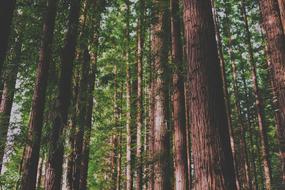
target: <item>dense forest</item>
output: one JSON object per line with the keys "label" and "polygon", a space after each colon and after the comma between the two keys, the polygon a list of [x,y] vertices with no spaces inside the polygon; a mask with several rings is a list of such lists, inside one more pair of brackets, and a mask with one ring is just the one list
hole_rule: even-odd
{"label": "dense forest", "polygon": [[0,190],[187,190],[285,190],[285,0],[61,0],[0,0]]}

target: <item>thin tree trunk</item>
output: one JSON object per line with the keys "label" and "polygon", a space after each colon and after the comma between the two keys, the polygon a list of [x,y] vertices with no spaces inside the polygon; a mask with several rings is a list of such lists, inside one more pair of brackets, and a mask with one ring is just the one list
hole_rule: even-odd
{"label": "thin tree trunk", "polygon": [[179,10],[179,2],[175,0],[171,0],[171,20],[172,42],[172,59],[175,66],[173,76],[173,110],[174,144],[174,149],[175,183],[175,190],[184,190],[188,189],[187,154],[187,141],[186,130],[185,105],[184,86],[183,69],[184,71],[183,62],[183,53],[181,33],[181,28]]}
{"label": "thin tree trunk", "polygon": [[[235,159],[236,177],[238,181],[239,184],[237,184],[238,189],[242,188],[251,189],[252,189],[252,185],[251,180],[252,182],[250,171],[250,166],[248,158],[247,145],[245,137],[246,137],[246,132],[245,125],[243,121],[239,97],[237,81],[237,72],[233,49],[231,29],[230,29],[229,25],[226,25],[225,27],[226,35],[227,39],[228,37],[228,54],[229,54],[232,67],[233,77],[233,84],[235,100],[235,108],[237,115],[239,125],[240,133],[241,154],[242,162],[242,167],[240,167],[242,171],[241,174],[242,179],[243,177],[243,183],[240,182],[238,167],[239,169],[238,163],[238,159],[236,155],[235,154]],[[227,18],[229,14],[229,9],[226,4],[225,13]],[[222,72],[223,74],[221,75],[225,75],[225,67]],[[232,133],[231,131],[230,134]]]}
{"label": "thin tree trunk", "polygon": [[153,147],[154,141],[154,98],[154,88],[153,69],[153,61],[151,57],[150,66],[150,75],[149,94],[149,111],[148,115],[149,119],[148,128],[147,135],[148,133],[148,140],[147,138],[148,144],[148,150],[147,154],[148,162],[148,167],[147,186],[148,190],[154,190],[154,167],[153,163],[154,157],[153,155],[154,151],[154,145]]}
{"label": "thin tree trunk", "polygon": [[0,174],[2,169],[4,153],[7,141],[7,135],[9,127],[11,112],[14,98],[16,81],[17,79],[18,70],[20,62],[21,54],[21,49],[22,45],[20,41],[17,41],[15,47],[15,56],[12,61],[11,65],[8,65],[8,66],[5,79],[4,86],[1,99],[0,110]]}
{"label": "thin tree trunk", "polygon": [[48,82],[49,68],[51,60],[52,50],[52,44],[54,31],[58,0],[49,0],[47,3],[47,11],[43,28],[43,38],[42,43],[39,54],[40,54],[39,63],[37,69],[37,75],[33,98],[32,107],[30,114],[28,141],[29,142],[26,146],[25,150],[25,154],[23,162],[22,176],[21,183],[21,190],[31,190],[35,189],[36,185],[36,180],[40,149],[43,120],[44,110],[46,95],[46,91]]}
{"label": "thin tree trunk", "polygon": [[243,0],[240,2],[242,3],[241,8],[245,26],[246,34],[246,40],[249,56],[249,60],[252,72],[253,87],[255,96],[255,104],[257,113],[259,130],[261,143],[261,150],[262,154],[263,168],[264,172],[266,189],[271,189],[271,167],[269,157],[269,149],[265,119],[264,112],[263,101],[261,96],[259,90],[257,75],[256,66],[253,53],[253,49],[251,39],[251,34],[249,30],[248,19],[245,1]]}
{"label": "thin tree trunk", "polygon": [[136,160],[136,189],[138,190],[142,190],[143,184],[143,175],[142,154],[143,146],[142,142],[142,138],[143,116],[143,111],[142,113],[143,107],[143,59],[144,37],[144,30],[143,32],[144,24],[144,2],[145,1],[141,0],[139,2],[139,17],[137,31],[137,84],[137,94],[136,107],[137,105],[136,112],[136,127],[137,131]]}
{"label": "thin tree trunk", "polygon": [[190,82],[190,86],[191,92],[189,96],[191,101],[190,110],[192,129],[192,146],[196,184],[193,185],[195,190],[207,189],[216,190],[233,190],[237,189],[236,184],[235,175],[232,152],[230,144],[229,129],[226,113],[223,90],[223,84],[221,76],[221,71],[218,59],[218,54],[217,45],[215,39],[215,31],[211,6],[211,0],[205,0],[201,1],[195,0],[184,0],[184,16],[185,34],[188,69],[188,75]]}
{"label": "thin tree trunk", "polygon": [[126,177],[127,179],[126,190],[132,190],[133,186],[133,182],[132,165],[132,145],[131,147],[132,142],[132,138],[131,119],[131,76],[130,69],[129,50],[129,34],[130,30],[129,29],[130,25],[129,21],[130,11],[130,4],[129,0],[125,0],[126,6],[127,6],[126,23],[126,40],[127,45],[125,54],[126,66],[126,97],[127,105],[126,122],[127,138],[127,152],[126,156],[127,162]]}
{"label": "thin tree trunk", "polygon": [[188,185],[188,189],[191,190],[192,188],[193,179],[192,176],[192,162],[191,145],[191,128],[189,108],[190,104],[189,99],[188,93],[189,95],[189,86],[186,81],[184,85],[184,87],[185,106],[185,110],[186,126],[186,139],[187,147],[186,145],[187,151],[187,167]]}
{"label": "thin tree trunk", "polygon": [[6,56],[7,51],[8,47],[9,38],[11,29],[11,25],[14,11],[16,3],[16,0],[2,0],[0,3],[0,27],[1,25],[0,32],[0,78],[2,78],[3,67]]}
{"label": "thin tree trunk", "polygon": [[45,184],[45,190],[60,190],[61,186],[62,176],[62,170],[64,151],[64,147],[63,130],[67,122],[68,109],[70,104],[71,94],[71,82],[73,66],[73,62],[75,57],[75,51],[76,43],[78,35],[78,30],[80,10],[80,0],[71,1],[71,6],[69,18],[69,24],[62,55],[61,60],[61,72],[58,90],[59,92],[57,99],[57,103],[55,113],[55,117],[53,121],[51,134],[50,139],[50,144],[47,165]]}

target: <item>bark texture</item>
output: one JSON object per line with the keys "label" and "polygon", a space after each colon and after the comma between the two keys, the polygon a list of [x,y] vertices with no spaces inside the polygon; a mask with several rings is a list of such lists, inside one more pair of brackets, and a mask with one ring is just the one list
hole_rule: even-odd
{"label": "bark texture", "polygon": [[277,113],[280,120],[280,124],[278,129],[277,129],[281,152],[280,155],[282,161],[283,175],[283,182],[285,181],[285,177],[284,173],[285,169],[285,119],[285,75],[285,39],[284,32],[282,27],[282,23],[279,11],[278,2],[273,0],[260,0],[260,6],[262,14],[263,26],[265,30],[265,35],[267,40],[268,48],[268,55],[271,63],[271,67],[273,76],[274,90],[276,92],[277,100],[278,111]]}
{"label": "bark texture", "polygon": [[167,112],[166,95],[167,97],[166,72],[166,66],[168,59],[168,34],[169,30],[168,17],[169,16],[168,12],[169,2],[162,0],[153,0],[154,8],[154,21],[151,28],[152,38],[152,49],[154,65],[154,107],[153,118],[154,116],[153,127],[154,143],[153,147],[154,177],[154,190],[162,190],[170,188],[167,185],[170,180],[169,178],[169,173],[167,173],[167,169],[171,163],[167,163],[168,158],[167,157],[168,139]]}
{"label": "bark texture", "polygon": [[236,188],[234,167],[229,135],[229,127],[227,121],[223,90],[223,85],[221,77],[221,70],[219,64],[217,46],[215,39],[215,31],[210,0],[184,0],[184,18],[185,34],[188,69],[188,75],[190,82],[190,112],[192,128],[192,148],[196,183],[194,185],[194,190],[208,189],[215,190],[226,190],[230,189],[235,190]]}
{"label": "bark texture", "polygon": [[62,176],[62,167],[63,163],[64,149],[63,130],[67,123],[68,108],[69,108],[71,97],[71,81],[72,77],[73,63],[75,56],[75,50],[78,34],[78,30],[80,10],[80,0],[71,1],[71,5],[69,19],[69,23],[64,46],[61,59],[61,71],[58,88],[59,92],[56,102],[55,117],[53,121],[51,134],[50,137],[50,144],[48,157],[47,164],[45,184],[45,190],[60,190],[61,186]]}
{"label": "bark texture", "polygon": [[174,165],[175,169],[174,173],[175,179],[175,190],[184,190],[188,189],[187,156],[187,139],[186,132],[185,103],[184,85],[183,70],[184,70],[183,63],[183,52],[181,38],[181,28],[179,10],[179,2],[175,0],[171,0],[171,22],[172,44],[172,60],[175,66],[172,78],[173,88],[173,117],[174,139]]}
{"label": "bark texture", "polygon": [[55,23],[55,19],[57,11],[57,0],[48,0],[47,3],[47,12],[45,16],[45,20],[43,28],[43,37],[41,46],[39,54],[40,54],[38,67],[37,68],[37,73],[36,82],[33,95],[32,108],[30,114],[29,128],[28,137],[28,144],[26,145],[23,162],[22,169],[21,190],[31,190],[35,189],[36,185],[37,170],[38,166],[40,149],[42,131],[44,110],[46,96],[46,92],[48,81],[49,68],[51,59],[52,49],[52,44],[54,32]]}

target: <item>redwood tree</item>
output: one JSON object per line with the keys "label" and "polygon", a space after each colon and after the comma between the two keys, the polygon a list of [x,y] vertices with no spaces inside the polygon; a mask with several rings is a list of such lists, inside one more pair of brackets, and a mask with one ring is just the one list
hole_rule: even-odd
{"label": "redwood tree", "polygon": [[169,20],[168,15],[169,2],[162,0],[153,0],[154,8],[154,14],[153,12],[154,19],[152,25],[151,31],[152,35],[152,49],[154,65],[154,104],[154,116],[153,127],[154,143],[153,147],[154,177],[154,190],[161,190],[168,189],[167,185],[170,179],[168,179],[169,175],[167,172],[167,167],[169,166],[167,162],[167,155],[168,140],[167,111],[167,107],[166,98],[167,94],[166,75],[166,67],[168,60],[168,34]]}
{"label": "redwood tree", "polygon": [[188,189],[187,163],[187,149],[186,123],[184,87],[183,68],[183,53],[181,37],[181,28],[179,10],[179,2],[175,0],[171,0],[171,15],[172,49],[172,60],[174,64],[173,81],[173,116],[174,140],[174,150],[175,182],[175,190],[184,190]]}
{"label": "redwood tree", "polygon": [[184,21],[187,59],[188,67],[188,75],[190,82],[190,114],[192,129],[192,148],[196,183],[194,185],[195,190],[207,189],[220,190],[236,189],[234,167],[229,135],[229,127],[227,121],[223,90],[223,85],[221,77],[221,70],[219,64],[217,46],[215,38],[215,31],[210,0],[184,0]]}
{"label": "redwood tree", "polygon": [[16,3],[16,0],[2,0],[0,3],[0,46],[0,76],[1,78],[4,63],[6,56],[6,50],[7,52],[9,38],[11,25],[14,11]]}
{"label": "redwood tree", "polygon": [[63,130],[67,122],[68,110],[70,104],[71,96],[71,83],[73,67],[73,63],[75,56],[75,49],[78,36],[78,30],[80,10],[81,5],[80,0],[75,0],[70,2],[71,6],[70,9],[68,29],[66,36],[65,42],[61,58],[61,70],[58,88],[58,94],[56,102],[55,114],[52,125],[52,129],[50,133],[49,152],[48,156],[46,173],[45,184],[45,190],[57,190],[61,189],[62,169],[63,162],[64,150]]}
{"label": "redwood tree", "polygon": [[4,84],[0,105],[0,174],[2,167],[3,163],[4,151],[6,146],[7,140],[7,135],[9,127],[10,121],[11,112],[14,98],[14,96],[16,89],[15,89],[17,77],[18,72],[20,63],[22,43],[19,38],[15,45],[15,54],[11,64],[8,65],[4,79]]}
{"label": "redwood tree", "polygon": [[282,162],[283,183],[285,180],[285,121],[285,77],[284,79],[285,73],[285,38],[278,6],[278,1],[274,0],[259,0],[262,15],[262,19],[263,27],[265,31],[265,35],[267,39],[268,50],[268,54],[271,64],[273,82],[274,88],[277,98],[277,102],[278,110],[277,112],[279,120],[279,123],[277,131],[280,145],[280,155]]}
{"label": "redwood tree", "polygon": [[55,23],[56,14],[57,10],[57,0],[49,0],[47,3],[47,12],[45,16],[45,20],[43,28],[43,35],[42,42],[39,54],[40,54],[38,67],[37,68],[37,72],[36,83],[34,88],[34,92],[32,104],[32,108],[30,114],[28,141],[29,142],[26,146],[23,159],[22,170],[21,189],[23,190],[27,189],[31,190],[35,189],[36,185],[37,171],[39,158],[41,139],[42,130],[43,122],[44,108],[46,96],[46,92],[48,80],[49,68],[52,51],[52,45]]}

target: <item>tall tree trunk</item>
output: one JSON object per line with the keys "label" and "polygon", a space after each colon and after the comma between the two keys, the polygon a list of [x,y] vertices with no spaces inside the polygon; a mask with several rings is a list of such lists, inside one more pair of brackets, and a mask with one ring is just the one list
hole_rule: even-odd
{"label": "tall tree trunk", "polygon": [[[242,166],[240,167],[239,167],[238,163],[239,165],[238,159],[236,155],[234,155],[235,161],[236,177],[238,181],[237,180],[237,185],[238,189],[242,188],[248,189],[252,189],[252,185],[251,180],[252,182],[250,171],[250,166],[248,158],[247,145],[245,137],[246,137],[246,131],[244,122],[242,116],[241,107],[239,97],[237,81],[237,70],[235,61],[234,56],[231,30],[229,25],[230,23],[230,19],[229,21],[228,16],[230,12],[230,8],[226,4],[225,11],[227,22],[225,28],[226,37],[228,38],[228,52],[230,59],[231,64],[232,66],[233,80],[233,84],[235,100],[235,110],[237,114],[237,116],[239,127],[240,133],[241,157],[242,161],[241,162]],[[241,174],[239,177],[239,172],[237,168],[241,168]],[[225,67],[222,72],[222,76],[225,75]],[[233,133],[231,129],[229,134]],[[238,178],[242,177],[242,181]],[[221,77],[224,78],[226,77]]]}
{"label": "tall tree trunk", "polygon": [[285,34],[285,1],[283,0],[278,0],[279,6],[280,16],[283,28],[284,36]]}
{"label": "tall tree trunk", "polygon": [[11,29],[11,25],[14,11],[16,3],[16,0],[2,0],[0,3],[0,27],[1,25],[0,34],[0,77],[2,78],[3,67],[6,56],[6,54],[8,46],[9,38]]}
{"label": "tall tree trunk", "polygon": [[73,179],[74,163],[75,153],[74,146],[75,140],[76,120],[76,110],[77,106],[76,106],[78,98],[79,91],[79,87],[80,75],[77,69],[75,72],[73,90],[72,103],[73,107],[71,112],[72,112],[70,120],[69,128],[69,137],[68,142],[69,140],[70,151],[68,156],[67,157],[66,179],[66,186],[67,190],[72,190],[73,188]]}
{"label": "tall tree trunk", "polygon": [[207,189],[216,190],[220,190],[237,189],[235,181],[235,174],[229,134],[229,127],[227,121],[223,90],[223,85],[221,77],[221,70],[219,64],[217,47],[215,39],[215,31],[210,0],[184,0],[184,17],[185,33],[188,69],[188,75],[190,82],[190,87],[191,91],[189,96],[191,101],[190,110],[192,129],[192,146],[196,184],[193,185],[195,190]]}
{"label": "tall tree trunk", "polygon": [[[285,135],[285,77],[284,79],[285,71],[285,38],[281,20],[278,7],[277,1],[271,0],[260,0],[260,4],[263,20],[263,27],[264,27],[267,40],[268,48],[268,53],[271,64],[271,67],[273,75],[274,90],[276,93],[277,99],[278,111],[280,122],[279,129],[277,129],[278,135],[280,142],[280,147],[281,153],[280,155],[284,169],[285,164],[285,141],[284,143]],[[285,175],[283,175],[283,183],[285,183]],[[285,171],[285,169],[282,170]]]}
{"label": "tall tree trunk", "polygon": [[[229,127],[229,131],[231,147],[234,160],[235,175],[236,179],[236,185],[239,190],[241,186],[239,177],[238,164],[237,152],[236,151],[237,149],[235,143],[235,137],[233,129],[232,119],[232,115],[230,103],[230,96],[228,90],[228,86],[226,76],[226,66],[222,44],[222,43],[219,26],[218,17],[216,14],[215,5],[213,0],[212,1],[213,13],[213,17],[216,30],[216,38],[218,47],[218,51],[220,62],[223,85],[223,89],[226,105],[225,103],[226,107],[227,120]],[[229,26],[225,26],[225,30],[226,35],[230,35],[231,37],[230,33]],[[225,9],[226,19],[227,17],[227,7],[226,5]],[[231,51],[229,51],[230,56],[231,58]],[[231,46],[231,43],[229,43],[229,46]]]}
{"label": "tall tree trunk", "polygon": [[39,54],[40,54],[39,63],[37,69],[37,76],[34,91],[32,104],[32,108],[30,114],[28,141],[29,142],[26,146],[22,169],[21,190],[31,190],[35,189],[36,185],[36,180],[40,149],[42,131],[44,110],[46,95],[46,91],[48,82],[49,68],[51,59],[52,51],[52,43],[53,39],[58,0],[48,0],[47,5],[47,12],[45,16],[45,20],[43,28],[43,36],[42,43]]}
{"label": "tall tree trunk", "polygon": [[125,0],[126,6],[127,6],[126,21],[126,41],[127,45],[125,55],[126,65],[126,92],[127,110],[126,117],[127,143],[127,150],[126,156],[127,162],[126,177],[127,179],[126,190],[132,190],[133,186],[133,182],[132,165],[132,145],[131,147],[132,142],[132,138],[131,119],[131,76],[130,69],[129,50],[129,35],[130,31],[129,27],[130,23],[129,24],[130,10],[130,4],[129,0]]}
{"label": "tall tree trunk", "polygon": [[153,69],[153,61],[151,57],[150,66],[150,75],[149,94],[149,110],[148,117],[149,119],[147,132],[148,136],[147,142],[148,141],[147,145],[148,149],[147,151],[148,167],[147,185],[147,189],[150,190],[154,190],[154,167],[153,163],[154,155],[153,157],[154,149],[154,105],[154,88]]}
{"label": "tall tree trunk", "polygon": [[154,65],[154,104],[154,121],[153,125],[154,131],[153,130],[154,140],[153,153],[154,161],[154,190],[161,190],[171,188],[166,186],[170,180],[167,171],[167,167],[169,166],[167,162],[168,158],[167,157],[168,138],[167,115],[168,115],[167,110],[166,98],[167,94],[166,75],[166,66],[168,59],[168,53],[169,25],[168,14],[169,2],[161,0],[155,0],[153,1],[155,9],[153,14],[155,21],[152,26],[151,30],[152,36],[152,49]]}
{"label": "tall tree trunk", "polygon": [[14,99],[15,88],[17,77],[20,59],[21,57],[21,52],[22,42],[18,41],[15,46],[15,56],[12,61],[11,65],[8,65],[2,94],[0,108],[0,174],[2,169],[4,153],[7,141],[7,135],[9,127],[11,113],[13,101]]}
{"label": "tall tree trunk", "polygon": [[190,104],[189,99],[188,93],[189,95],[189,85],[186,80],[186,82],[184,84],[184,89],[185,105],[185,109],[186,127],[186,140],[187,146],[186,144],[187,152],[187,167],[188,185],[188,189],[191,190],[192,188],[193,179],[192,176],[192,160],[191,143],[191,126],[189,108]]}
{"label": "tall tree trunk", "polygon": [[137,86],[136,115],[136,127],[137,131],[136,154],[136,189],[138,190],[142,190],[143,184],[143,175],[142,156],[143,145],[142,142],[142,138],[143,116],[143,111],[142,113],[143,107],[143,59],[144,37],[144,14],[145,10],[144,6],[144,2],[145,1],[141,0],[139,2],[139,17],[137,31]]}
{"label": "tall tree trunk", "polygon": [[267,136],[267,132],[264,113],[263,101],[259,91],[259,88],[257,76],[256,66],[253,53],[253,49],[251,39],[251,34],[249,30],[248,19],[246,7],[245,0],[242,0],[241,3],[241,8],[245,26],[246,34],[246,40],[249,56],[249,60],[252,72],[253,87],[254,91],[255,99],[255,104],[257,113],[259,130],[261,143],[261,148],[263,165],[266,189],[271,189],[271,167],[269,157],[269,148]]}
{"label": "tall tree trunk", "polygon": [[71,1],[71,5],[69,19],[69,24],[64,46],[61,59],[61,72],[58,89],[60,94],[58,94],[54,121],[53,119],[52,129],[50,137],[50,144],[47,164],[45,184],[45,190],[58,190],[61,188],[62,174],[62,170],[64,151],[64,147],[63,130],[67,122],[68,109],[70,104],[71,94],[71,82],[73,66],[73,62],[75,57],[75,50],[78,34],[78,30],[80,10],[80,0]]}
{"label": "tall tree trunk", "polygon": [[180,15],[179,6],[179,2],[175,0],[171,0],[171,15],[172,55],[172,59],[175,66],[173,74],[173,110],[174,144],[174,149],[175,183],[175,190],[184,190],[188,189],[187,156],[187,141],[186,130],[185,105],[184,86],[183,69],[184,71],[183,62],[183,53],[181,33]]}
{"label": "tall tree trunk", "polygon": [[77,113],[76,125],[75,142],[74,146],[75,154],[74,164],[73,179],[73,189],[77,190],[79,187],[80,183],[81,161],[83,144],[84,132],[86,124],[87,103],[88,101],[88,88],[90,61],[90,56],[87,48],[86,48],[83,53],[83,62],[81,70],[81,76],[79,92],[77,107],[78,108]]}
{"label": "tall tree trunk", "polygon": [[[95,86],[96,75],[97,55],[97,48],[95,51],[90,53],[91,63],[91,71],[89,75],[88,94],[88,101],[86,119],[86,127],[85,131],[84,140],[82,151],[81,170],[80,182],[80,186],[79,190],[83,190],[87,189],[87,185],[88,169],[89,162],[90,142],[92,126],[92,120],[94,103],[94,99],[93,95]],[[95,34],[94,40],[94,44],[98,47],[98,30]],[[96,21],[96,26],[99,27],[99,25],[100,21]]]}

